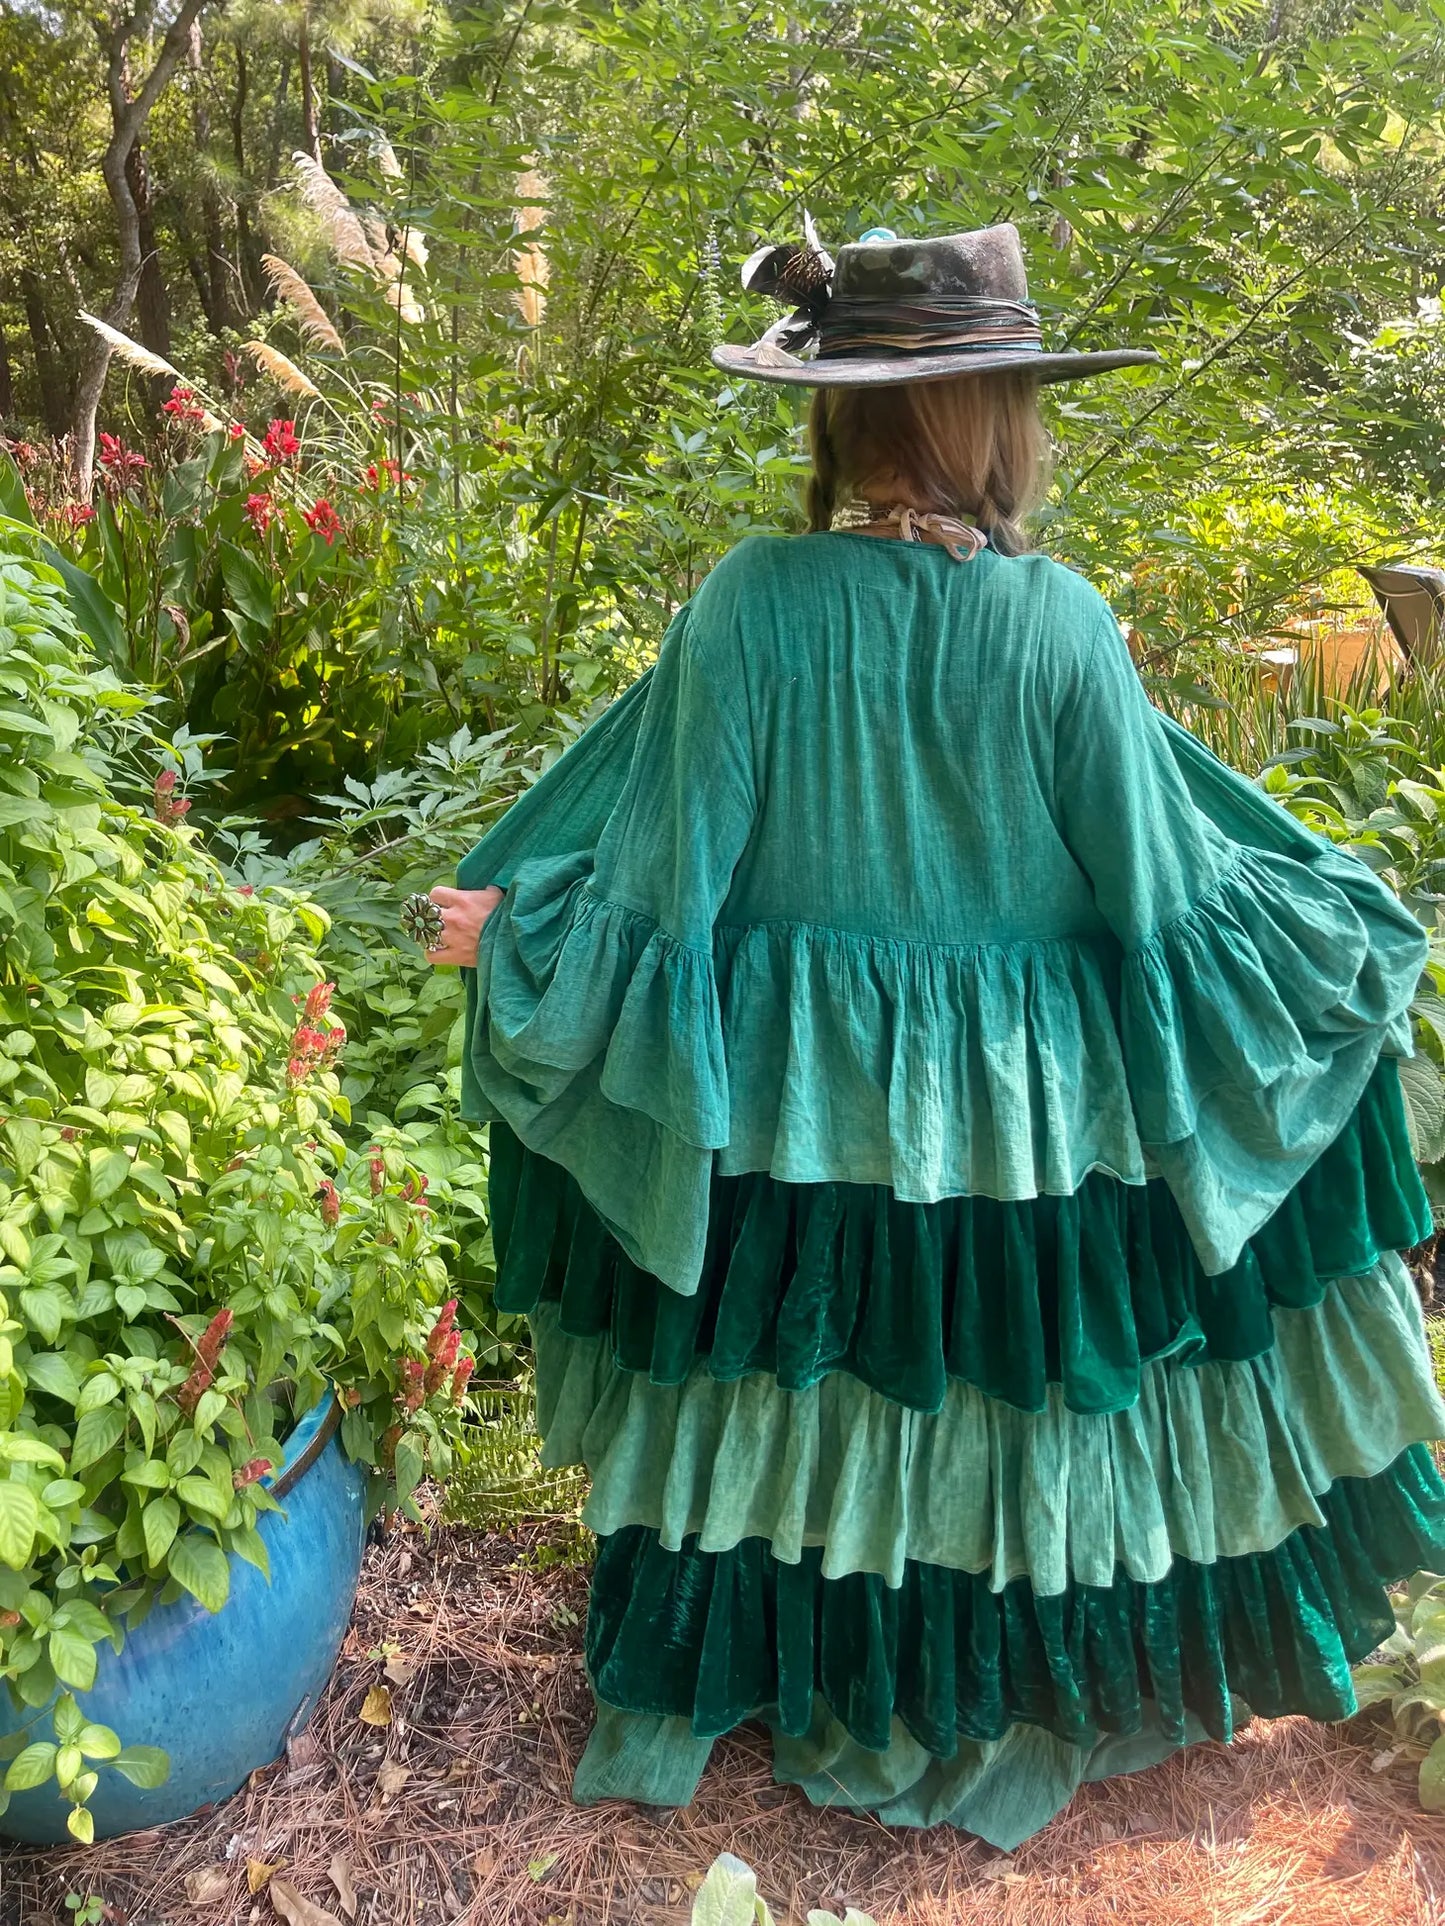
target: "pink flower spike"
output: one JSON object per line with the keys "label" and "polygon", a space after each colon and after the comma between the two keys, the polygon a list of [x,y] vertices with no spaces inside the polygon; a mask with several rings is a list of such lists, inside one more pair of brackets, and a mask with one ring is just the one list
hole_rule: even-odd
{"label": "pink flower spike", "polygon": [[307,1024],[315,1025],[319,1019],[327,1014],[335,988],[335,982],[328,981],[313,985],[307,995],[304,1010],[304,1019]]}

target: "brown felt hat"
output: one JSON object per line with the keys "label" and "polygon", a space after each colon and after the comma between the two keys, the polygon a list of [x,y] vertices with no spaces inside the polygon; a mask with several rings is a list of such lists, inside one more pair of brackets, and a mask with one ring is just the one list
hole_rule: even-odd
{"label": "brown felt hat", "polygon": [[1153,350],[1133,348],[1052,352],[1044,349],[1037,312],[1030,300],[1019,233],[1011,223],[927,240],[905,240],[879,229],[840,249],[835,261],[820,245],[808,217],[804,242],[763,246],[742,268],[743,288],[786,303],[794,310],[750,347],[718,346],[711,352],[713,364],[729,375],[788,385],[861,387],[903,384],[1020,367],[1048,383],[1161,361]]}

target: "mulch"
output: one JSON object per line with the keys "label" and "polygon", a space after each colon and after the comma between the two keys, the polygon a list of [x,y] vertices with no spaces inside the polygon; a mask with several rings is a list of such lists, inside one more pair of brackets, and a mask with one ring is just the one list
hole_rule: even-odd
{"label": "mulch", "polygon": [[85,1850],[7,1851],[0,1860],[2,1926],[74,1926],[76,1898],[96,1897],[110,1926],[349,1926],[684,1926],[699,1877],[720,1850],[749,1861],[779,1921],[854,1904],[885,1926],[1118,1926],[1445,1926],[1445,1822],[1419,1812],[1407,1762],[1383,1763],[1382,1742],[1366,1728],[1258,1721],[1230,1749],[1203,1745],[1149,1772],[1084,1790],[1063,1816],[1011,1858],[953,1832],[891,1833],[867,1817],[813,1810],[798,1793],[772,1785],[764,1735],[747,1731],[718,1746],[694,1808],[660,1815],[624,1804],[580,1811],[566,1798],[571,1766],[587,1734],[589,1700],[579,1654],[586,1574],[545,1527],[494,1535],[446,1526],[397,1530],[369,1552],[356,1619],[333,1684],[310,1729],[228,1803],[177,1825]]}

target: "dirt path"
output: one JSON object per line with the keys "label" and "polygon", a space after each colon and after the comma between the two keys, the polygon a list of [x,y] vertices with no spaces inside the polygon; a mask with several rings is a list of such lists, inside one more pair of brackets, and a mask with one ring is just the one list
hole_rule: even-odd
{"label": "dirt path", "polygon": [[[66,1893],[100,1895],[113,1926],[270,1926],[279,1919],[264,1869],[347,1925],[340,1885],[354,1887],[356,1926],[673,1926],[687,1919],[691,1885],[721,1849],[752,1862],[777,1916],[801,1920],[809,1906],[860,1906],[885,1926],[1002,1922],[1019,1926],[1445,1926],[1445,1822],[1417,1812],[1407,1773],[1371,1771],[1372,1748],[1343,1730],[1289,1721],[1254,1726],[1231,1750],[1206,1746],[1149,1773],[1083,1792],[1064,1816],[1011,1860],[952,1834],[890,1834],[866,1818],[816,1813],[796,1794],[772,1786],[763,1741],[747,1736],[719,1748],[694,1810],[655,1818],[632,1806],[578,1812],[565,1799],[570,1766],[587,1728],[587,1695],[578,1656],[585,1579],[526,1542],[444,1529],[429,1541],[411,1532],[370,1553],[356,1625],[320,1717],[289,1756],[212,1814],[84,1853],[6,1854],[0,1865],[0,1921],[10,1926],[74,1926]],[[297,1915],[296,1926],[328,1926],[324,1915]]]}

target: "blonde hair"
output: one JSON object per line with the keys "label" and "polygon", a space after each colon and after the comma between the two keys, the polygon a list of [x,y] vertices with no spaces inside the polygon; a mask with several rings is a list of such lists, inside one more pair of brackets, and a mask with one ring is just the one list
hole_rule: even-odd
{"label": "blonde hair", "polygon": [[1023,524],[1045,495],[1048,481],[1048,441],[1037,402],[1038,379],[1027,371],[1012,370],[878,388],[818,388],[808,418],[813,470],[805,496],[810,531],[828,530],[841,500],[875,483],[892,483],[907,494],[911,505],[959,516],[984,529],[1003,553],[1016,555],[1030,546]]}

